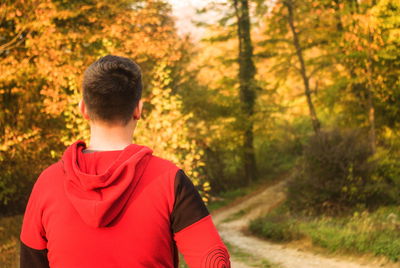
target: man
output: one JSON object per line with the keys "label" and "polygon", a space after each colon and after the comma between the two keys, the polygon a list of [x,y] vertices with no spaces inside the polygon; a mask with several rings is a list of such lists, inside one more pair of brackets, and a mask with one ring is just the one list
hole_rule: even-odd
{"label": "man", "polygon": [[152,155],[152,149],[131,143],[134,130],[141,115],[142,106],[141,97],[142,85],[141,72],[138,65],[126,58],[108,55],[91,64],[85,72],[83,82],[83,100],[79,103],[82,116],[90,121],[91,137],[88,147],[83,141],[77,141],[66,149],[61,160],[44,170],[34,185],[26,210],[21,233],[21,249],[20,258],[21,268],[42,268],[46,267],[63,268],[109,268],[114,267],[129,268],[152,267],[178,267],[178,250],[182,253],[189,267],[230,267],[229,255],[200,196],[184,172],[170,162]]}

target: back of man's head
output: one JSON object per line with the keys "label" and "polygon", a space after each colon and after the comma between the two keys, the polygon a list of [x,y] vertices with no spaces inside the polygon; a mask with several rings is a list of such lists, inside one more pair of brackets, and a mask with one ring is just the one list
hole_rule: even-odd
{"label": "back of man's head", "polygon": [[84,73],[83,82],[83,98],[87,108],[87,111],[91,119],[112,124],[127,124],[132,117],[133,112],[141,97],[142,89],[142,80],[140,67],[134,62],[127,58],[110,55],[101,58],[89,66]]}

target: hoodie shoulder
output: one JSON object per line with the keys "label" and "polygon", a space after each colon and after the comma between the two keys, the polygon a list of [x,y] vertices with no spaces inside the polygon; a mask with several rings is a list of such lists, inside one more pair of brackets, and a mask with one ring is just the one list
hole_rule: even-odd
{"label": "hoodie shoulder", "polygon": [[58,178],[64,173],[62,165],[61,160],[57,162],[52,164],[48,167],[42,171],[35,183],[35,187],[43,187],[43,186],[47,188],[55,182],[55,178]]}
{"label": "hoodie shoulder", "polygon": [[[157,156],[152,156],[150,159],[143,177],[143,185],[147,185],[151,184],[154,192],[155,193],[160,196],[159,200],[165,200],[168,207],[168,214],[172,213],[174,201],[175,201],[175,194],[174,187],[175,177],[179,169],[175,164],[168,160]],[[157,182],[155,183],[149,183],[151,182]]]}
{"label": "hoodie shoulder", "polygon": [[167,173],[173,171],[177,172],[179,170],[178,166],[173,163],[172,161],[156,156],[152,155],[152,156],[149,162],[149,166],[156,170],[161,174],[163,173]]}

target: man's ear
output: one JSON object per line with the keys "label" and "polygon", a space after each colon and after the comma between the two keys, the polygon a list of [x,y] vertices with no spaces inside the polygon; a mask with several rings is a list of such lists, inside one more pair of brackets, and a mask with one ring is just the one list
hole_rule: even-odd
{"label": "man's ear", "polygon": [[138,104],[135,108],[133,114],[133,118],[134,120],[138,120],[142,117],[141,116],[143,105],[143,101],[141,100],[139,100]]}
{"label": "man's ear", "polygon": [[83,99],[81,99],[79,103],[79,108],[82,115],[86,120],[90,120],[90,118],[87,112],[86,104],[85,103]]}

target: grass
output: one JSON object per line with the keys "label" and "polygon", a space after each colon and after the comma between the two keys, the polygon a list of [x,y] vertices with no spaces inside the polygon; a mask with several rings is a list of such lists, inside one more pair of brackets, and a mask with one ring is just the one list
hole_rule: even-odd
{"label": "grass", "polygon": [[179,268],[188,268],[188,266],[185,261],[182,254],[179,253]]}
{"label": "grass", "polygon": [[233,221],[238,219],[245,215],[249,210],[247,210],[247,211],[243,209],[233,214],[227,218],[223,220],[224,223],[227,222]]}
{"label": "grass", "polygon": [[385,256],[392,261],[396,262],[400,261],[400,207],[383,207],[371,213],[367,212],[355,212],[353,215],[344,217],[314,217],[314,218],[291,215],[284,204],[265,216],[252,221],[249,228],[252,233],[267,239],[277,242],[286,242],[305,238],[311,240],[313,245],[324,248],[330,252],[366,254],[371,253],[377,256]]}
{"label": "grass", "polygon": [[231,261],[233,257],[239,261],[245,263],[250,266],[254,267],[267,268],[279,268],[279,266],[275,264],[274,264],[269,261],[265,259],[261,259],[254,256],[229,243],[225,241],[224,240],[225,245],[226,245],[231,256]]}
{"label": "grass", "polygon": [[220,193],[217,197],[212,198],[210,202],[207,205],[208,208],[210,212],[216,211],[217,210],[230,204],[240,198],[254,191],[255,186],[248,186],[250,187],[239,188],[232,190]]}
{"label": "grass", "polygon": [[18,267],[19,243],[19,238],[20,230],[22,222],[22,215],[16,215],[18,216],[4,217],[0,218],[0,267],[5,268],[11,268]]}
{"label": "grass", "polygon": [[266,184],[270,184],[278,180],[283,173],[281,175],[276,177],[277,178],[271,179],[263,178],[259,180],[248,186],[238,188],[219,193],[218,196],[214,196],[207,204],[209,211],[212,212],[229,205],[240,199],[240,198],[250,194],[265,186]]}

